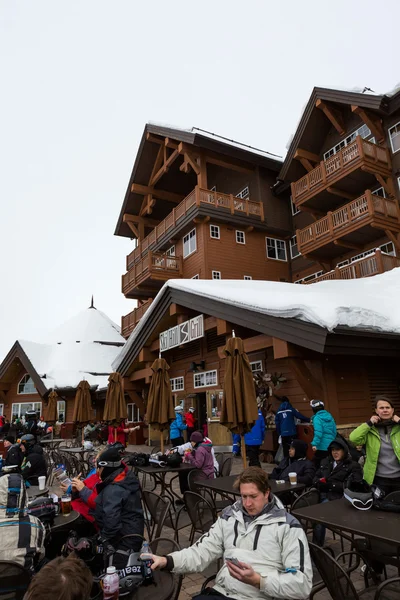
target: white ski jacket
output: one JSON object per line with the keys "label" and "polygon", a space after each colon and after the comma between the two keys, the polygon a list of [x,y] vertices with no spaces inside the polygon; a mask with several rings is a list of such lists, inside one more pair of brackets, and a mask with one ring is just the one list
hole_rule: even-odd
{"label": "white ski jacket", "polygon": [[235,600],[270,600],[274,599],[301,600],[308,598],[312,587],[313,574],[307,539],[299,522],[282,508],[281,503],[271,495],[271,500],[261,514],[251,521],[246,523],[243,515],[241,499],[226,509],[205,535],[189,548],[169,554],[168,559],[172,558],[174,571],[178,573],[201,572],[213,561],[219,558],[235,558],[252,566],[255,571],[261,575],[260,589],[232,578],[225,563],[216,576],[215,590]]}

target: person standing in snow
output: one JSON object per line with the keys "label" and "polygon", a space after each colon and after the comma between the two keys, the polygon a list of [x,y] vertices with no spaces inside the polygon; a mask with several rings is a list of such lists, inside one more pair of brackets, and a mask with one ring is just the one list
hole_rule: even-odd
{"label": "person standing in snow", "polygon": [[277,434],[281,438],[284,457],[287,458],[289,455],[289,449],[292,441],[297,438],[296,419],[298,419],[303,422],[310,423],[310,418],[303,415],[294,408],[287,397],[284,396],[280,398],[281,402],[275,417],[275,422]]}
{"label": "person standing in snow", "polygon": [[311,444],[314,455],[314,461],[317,469],[320,467],[321,461],[329,456],[328,448],[335,439],[337,435],[336,423],[333,417],[329,412],[325,410],[323,400],[313,399],[310,404],[314,414],[310,419],[314,429],[314,436]]}

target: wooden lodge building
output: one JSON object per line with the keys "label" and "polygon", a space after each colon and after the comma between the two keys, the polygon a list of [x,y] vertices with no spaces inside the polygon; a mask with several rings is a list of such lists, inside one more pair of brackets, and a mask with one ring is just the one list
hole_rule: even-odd
{"label": "wooden lodge building", "polygon": [[[211,418],[210,434],[217,444],[230,440],[218,420],[224,373],[223,347],[233,328],[244,340],[253,369],[284,376],[278,395],[287,395],[298,409],[309,415],[309,399],[321,396],[339,424],[345,426],[361,422],[371,414],[371,402],[376,393],[385,393],[400,406],[399,383],[397,364],[400,351],[398,336],[345,328],[333,331],[296,319],[284,319],[259,314],[247,306],[232,306],[217,296],[225,280],[238,280],[237,290],[253,292],[253,280],[306,284],[328,279],[354,279],[382,273],[400,265],[400,94],[381,96],[315,88],[305,109],[285,160],[257,149],[196,129],[184,130],[150,124],[146,126],[135,161],[115,233],[135,240],[135,247],[127,257],[126,272],[122,277],[122,293],[138,302],[138,307],[122,318],[122,335],[130,339],[112,366],[124,375],[125,389],[142,412],[141,398],[146,396],[151,376],[151,365],[166,338],[176,341],[163,349],[177,401],[184,400],[185,406],[196,405],[198,419]],[[179,287],[180,279],[215,280],[215,295],[203,296],[196,289]],[[202,332],[192,339],[188,332],[192,330]],[[290,286],[284,286],[281,292],[290,294]]]}
{"label": "wooden lodge building", "polygon": [[[97,420],[102,418],[109,374],[113,371],[111,365],[125,344],[125,339],[120,335],[119,326],[114,323],[103,313],[95,308],[92,301],[91,307],[82,311],[47,336],[45,341],[40,343],[18,339],[0,365],[0,413],[11,421],[12,417],[21,417],[29,410],[36,410],[39,414],[43,414],[49,393],[54,389],[58,396],[57,406],[58,420],[62,422],[71,422],[74,410],[75,396],[79,382],[84,379],[89,383],[92,402],[92,417]],[[133,422],[133,407],[130,407]]]}

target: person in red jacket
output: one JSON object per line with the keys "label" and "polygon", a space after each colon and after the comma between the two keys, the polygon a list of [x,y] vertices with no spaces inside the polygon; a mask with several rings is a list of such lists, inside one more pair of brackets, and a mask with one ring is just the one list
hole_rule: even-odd
{"label": "person in red jacket", "polygon": [[196,420],[194,415],[195,409],[194,407],[190,407],[187,413],[184,415],[187,427],[187,440],[190,441],[191,434],[195,431],[195,422]]}
{"label": "person in red jacket", "polygon": [[116,442],[120,442],[125,448],[127,444],[127,440],[129,432],[133,431],[135,428],[128,428],[126,425],[124,420],[122,419],[118,425],[118,421],[113,421],[112,425],[109,425],[108,430],[108,444],[113,444]]}

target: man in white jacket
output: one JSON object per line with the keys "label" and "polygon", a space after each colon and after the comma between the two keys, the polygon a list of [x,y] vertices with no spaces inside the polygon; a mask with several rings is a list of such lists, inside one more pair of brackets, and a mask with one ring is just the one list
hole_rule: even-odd
{"label": "man in white jacket", "polygon": [[306,535],[298,521],[284,510],[282,504],[271,494],[267,474],[258,467],[248,467],[238,478],[236,485],[240,488],[241,499],[224,511],[207,533],[189,548],[162,557],[153,555],[152,569],[164,568],[179,573],[201,572],[213,561],[223,557],[225,563],[217,574],[214,588],[209,588],[203,593],[194,597],[194,600],[270,600],[274,599],[295,600],[303,600],[309,596],[312,586],[313,573]]}

